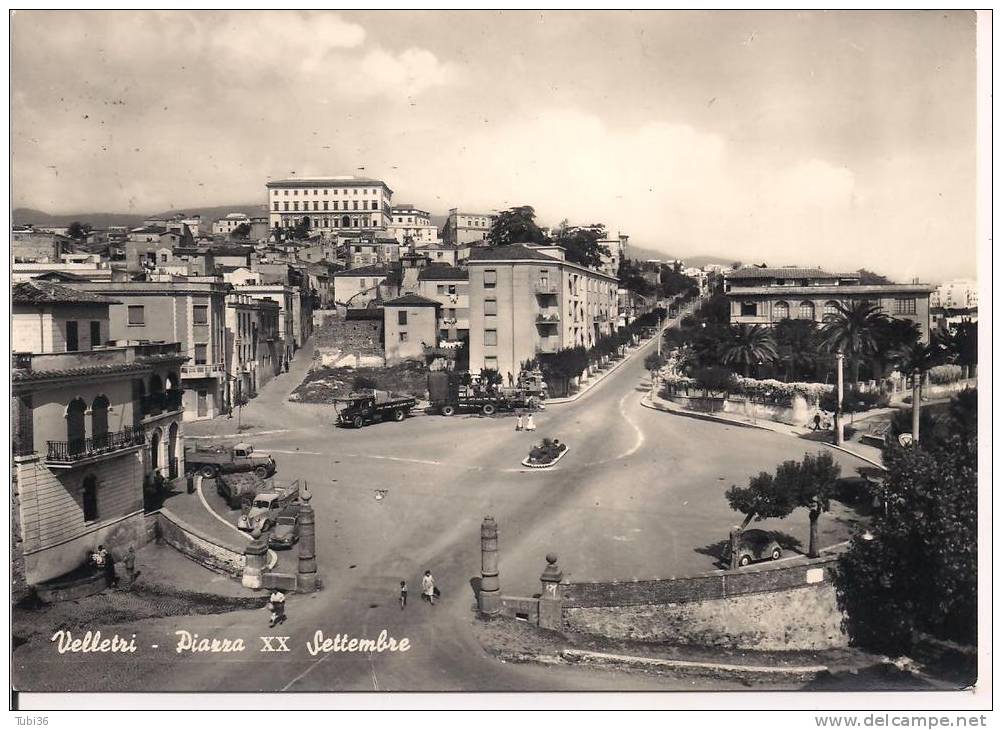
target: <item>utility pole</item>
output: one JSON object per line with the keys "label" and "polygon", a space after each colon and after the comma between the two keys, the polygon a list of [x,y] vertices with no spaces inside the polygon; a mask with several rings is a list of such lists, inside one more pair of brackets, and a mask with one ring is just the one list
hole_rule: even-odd
{"label": "utility pole", "polygon": [[843,379],[843,372],[844,356],[842,352],[836,353],[837,381],[835,419],[835,445],[843,445],[842,410],[842,405],[844,384]]}

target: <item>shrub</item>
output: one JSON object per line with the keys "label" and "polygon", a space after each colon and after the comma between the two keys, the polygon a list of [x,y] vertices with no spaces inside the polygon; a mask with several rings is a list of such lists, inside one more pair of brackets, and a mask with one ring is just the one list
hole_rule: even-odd
{"label": "shrub", "polygon": [[711,366],[698,369],[694,374],[694,378],[697,385],[707,393],[716,392],[726,395],[735,386],[735,380],[733,375],[727,368],[716,366]]}
{"label": "shrub", "polygon": [[956,382],[962,379],[962,370],[961,366],[952,364],[933,366],[928,372],[929,381],[934,384],[946,384]]}
{"label": "shrub", "polygon": [[378,389],[379,385],[374,378],[359,375],[353,378],[352,383],[352,389],[356,391],[374,389]]}
{"label": "shrub", "polygon": [[[819,403],[826,393],[833,392],[833,386],[819,383],[788,383],[771,379],[761,380],[736,376],[733,392],[758,402],[787,406],[791,405],[795,396],[801,396],[812,407]],[[834,404],[834,395],[831,402]]]}
{"label": "shrub", "polygon": [[[842,411],[846,413],[859,413],[875,408],[886,407],[889,403],[889,396],[886,392],[874,391],[865,392],[853,389],[843,392]],[[818,403],[819,409],[832,412],[836,411],[837,398],[834,389],[822,396]]]}
{"label": "shrub", "polygon": [[531,448],[529,455],[529,461],[532,463],[549,463],[555,460],[567,447],[556,439],[544,438],[540,444]]}

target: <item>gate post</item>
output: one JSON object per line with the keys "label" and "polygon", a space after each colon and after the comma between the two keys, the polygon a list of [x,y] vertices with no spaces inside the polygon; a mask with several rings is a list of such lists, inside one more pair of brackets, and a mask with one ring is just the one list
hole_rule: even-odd
{"label": "gate post", "polygon": [[307,485],[304,481],[304,487],[300,495],[299,527],[300,531],[298,573],[296,585],[299,592],[312,592],[317,589],[316,541],[315,534],[315,514],[310,502],[312,497]]}
{"label": "gate post", "polygon": [[563,575],[557,564],[557,555],[549,552],[546,556],[547,565],[540,578],[542,590],[539,602],[538,625],[543,628],[559,631],[562,627],[562,603],[563,593],[561,583]]}
{"label": "gate post", "polygon": [[482,521],[481,530],[481,546],[482,560],[481,583],[480,590],[478,594],[478,607],[480,612],[487,615],[497,615],[500,611],[500,588],[498,564],[498,529],[497,524],[493,517],[488,516]]}
{"label": "gate post", "polygon": [[244,587],[251,589],[260,589],[262,585],[262,575],[266,566],[266,558],[268,549],[266,540],[262,539],[258,533],[254,540],[246,546],[244,551],[245,559],[245,567],[241,582]]}

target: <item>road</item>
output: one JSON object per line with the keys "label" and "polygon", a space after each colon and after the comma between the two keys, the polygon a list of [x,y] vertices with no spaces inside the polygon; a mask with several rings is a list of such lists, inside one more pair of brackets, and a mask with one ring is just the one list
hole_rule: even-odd
{"label": "road", "polygon": [[[141,649],[132,655],[56,654],[50,646],[22,646],[15,658],[24,688],[314,691],[433,690],[517,691],[723,688],[720,682],[700,684],[661,677],[570,667],[504,664],[487,655],[473,636],[473,579],[480,575],[479,528],[485,514],[499,521],[501,590],[512,595],[537,594],[546,552],[556,552],[567,580],[591,580],[678,575],[713,569],[712,547],[737,519],[722,496],[727,487],[815,447],[778,434],[683,418],[644,408],[640,402],[650,385],[641,352],[575,402],[552,406],[538,416],[536,433],[515,432],[512,417],[420,416],[358,430],[334,429],[331,408],[285,402],[292,380],[270,386],[243,412],[244,422],[256,425],[255,447],[275,454],[282,476],[308,482],[317,516],[318,558],[324,590],[310,596],[291,596],[283,634],[291,635],[289,653],[260,653],[259,635],[268,633],[264,611],[151,620],[115,630],[136,632]],[[374,638],[383,630],[412,644],[407,653],[310,655],[304,647],[316,632]],[[242,637],[249,647],[244,653],[190,654],[173,652],[174,632],[182,629],[206,637]],[[552,470],[529,470],[519,466],[534,439],[555,436],[571,446],[568,455]],[[444,595],[434,608],[417,599],[423,570],[431,568]],[[798,511],[786,520],[764,523],[806,543],[808,518]],[[822,518],[822,545],[844,539],[849,528],[835,514]],[[399,580],[408,580],[412,602],[403,612],[396,602]],[[863,463],[848,454],[834,452],[845,474]],[[78,662],[80,672],[65,671]]]}

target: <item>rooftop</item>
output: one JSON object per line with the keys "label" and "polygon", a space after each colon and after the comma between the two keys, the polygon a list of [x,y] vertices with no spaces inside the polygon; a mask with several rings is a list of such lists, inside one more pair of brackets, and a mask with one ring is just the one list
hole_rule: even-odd
{"label": "rooftop", "polygon": [[791,295],[803,295],[808,296],[820,294],[844,295],[887,294],[897,293],[902,294],[913,294],[930,293],[935,291],[936,287],[928,284],[883,284],[879,285],[839,284],[831,284],[804,286],[751,286],[734,288],[727,292],[727,296],[767,295],[771,297],[783,297]]}
{"label": "rooftop", "polygon": [[180,353],[180,343],[132,341],[121,345],[99,347],[92,350],[54,353],[12,353],[12,380],[16,382],[58,377],[63,378],[145,370],[154,364],[163,363],[179,364],[187,360],[187,356]]}
{"label": "rooftop", "polygon": [[55,281],[41,280],[36,278],[16,284],[12,287],[11,294],[13,304],[31,305],[36,304],[61,305],[74,305],[85,304],[100,305],[121,304],[119,301],[78,289],[66,286]]}
{"label": "rooftop", "polygon": [[417,306],[428,306],[441,307],[440,303],[434,300],[424,297],[420,295],[411,293],[402,296],[395,299],[384,302],[384,307]]}
{"label": "rooftop", "polygon": [[332,275],[335,277],[344,277],[351,276],[355,277],[374,276],[384,276],[388,274],[388,269],[385,265],[379,264],[374,264],[336,272]]}
{"label": "rooftop", "polygon": [[383,186],[392,193],[384,181],[373,178],[346,176],[330,176],[322,177],[286,178],[266,182],[266,188],[278,187],[283,188],[328,187],[353,187],[371,185]]}
{"label": "rooftop", "polygon": [[419,280],[461,280],[466,281],[469,277],[468,272],[464,269],[448,265],[438,264],[431,264],[421,270],[418,276]]}
{"label": "rooftop", "polygon": [[557,262],[561,260],[537,251],[525,244],[512,244],[490,248],[476,248],[471,253],[469,261],[477,261],[481,260],[494,261],[539,260],[550,262]]}
{"label": "rooftop", "polygon": [[791,278],[820,278],[827,279],[850,278],[859,279],[859,274],[855,272],[849,273],[832,273],[816,268],[783,267],[773,268],[746,267],[725,274],[726,278],[731,279]]}

